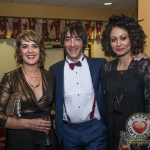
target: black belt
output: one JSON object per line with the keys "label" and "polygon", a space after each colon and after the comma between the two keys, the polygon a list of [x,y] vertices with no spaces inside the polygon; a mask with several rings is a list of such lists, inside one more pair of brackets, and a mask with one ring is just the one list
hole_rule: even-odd
{"label": "black belt", "polygon": [[[82,126],[83,124],[83,126],[87,124],[93,122],[91,121],[95,120],[95,118],[93,119],[85,122],[79,123],[71,123],[67,121],[63,120],[63,123],[68,125],[69,126]],[[97,120],[97,119],[96,118],[96,120]]]}

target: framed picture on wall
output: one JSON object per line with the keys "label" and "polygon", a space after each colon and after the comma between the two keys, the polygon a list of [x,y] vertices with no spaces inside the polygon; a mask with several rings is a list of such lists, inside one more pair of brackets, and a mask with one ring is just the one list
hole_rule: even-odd
{"label": "framed picture on wall", "polygon": [[62,48],[60,44],[60,42],[54,42],[48,41],[44,41],[44,48],[47,49],[61,48]]}
{"label": "framed picture on wall", "polygon": [[88,44],[84,51],[84,54],[89,57],[91,57],[91,46],[92,45]]}

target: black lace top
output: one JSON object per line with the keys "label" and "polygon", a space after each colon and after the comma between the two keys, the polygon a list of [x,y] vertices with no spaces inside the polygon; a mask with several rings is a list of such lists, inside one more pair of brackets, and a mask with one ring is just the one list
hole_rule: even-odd
{"label": "black lace top", "polygon": [[[121,82],[122,88],[120,96],[122,96],[121,99],[121,107],[120,109],[124,126],[122,130],[125,131],[125,125],[128,118],[130,116],[135,113],[140,112],[150,113],[150,60],[146,59],[142,59],[139,61],[132,60],[129,66],[124,75],[123,79],[121,79]],[[116,96],[119,91],[116,87],[118,79],[118,73],[117,69],[118,61],[117,59],[103,65],[101,72],[101,77],[103,89],[103,92],[106,106],[108,118],[108,149],[111,150],[112,143],[113,127],[113,122],[114,102],[118,100],[117,99]]]}

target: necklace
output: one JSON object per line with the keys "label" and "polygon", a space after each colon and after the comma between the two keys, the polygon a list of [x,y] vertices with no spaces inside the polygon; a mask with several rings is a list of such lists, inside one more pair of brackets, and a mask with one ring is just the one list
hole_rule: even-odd
{"label": "necklace", "polygon": [[[31,87],[36,88],[40,85],[40,82],[38,78],[39,73],[38,71],[38,75],[35,77],[31,77],[23,70],[24,73],[30,78],[30,82],[29,83]],[[36,79],[39,83],[38,84],[34,86],[32,83],[32,79]]]}

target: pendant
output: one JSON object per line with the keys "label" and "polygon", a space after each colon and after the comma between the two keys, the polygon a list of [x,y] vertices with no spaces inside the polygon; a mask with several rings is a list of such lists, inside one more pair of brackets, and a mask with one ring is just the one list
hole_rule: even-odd
{"label": "pendant", "polygon": [[30,86],[34,88],[37,88],[40,84],[39,82],[39,84],[35,86],[30,83]]}

